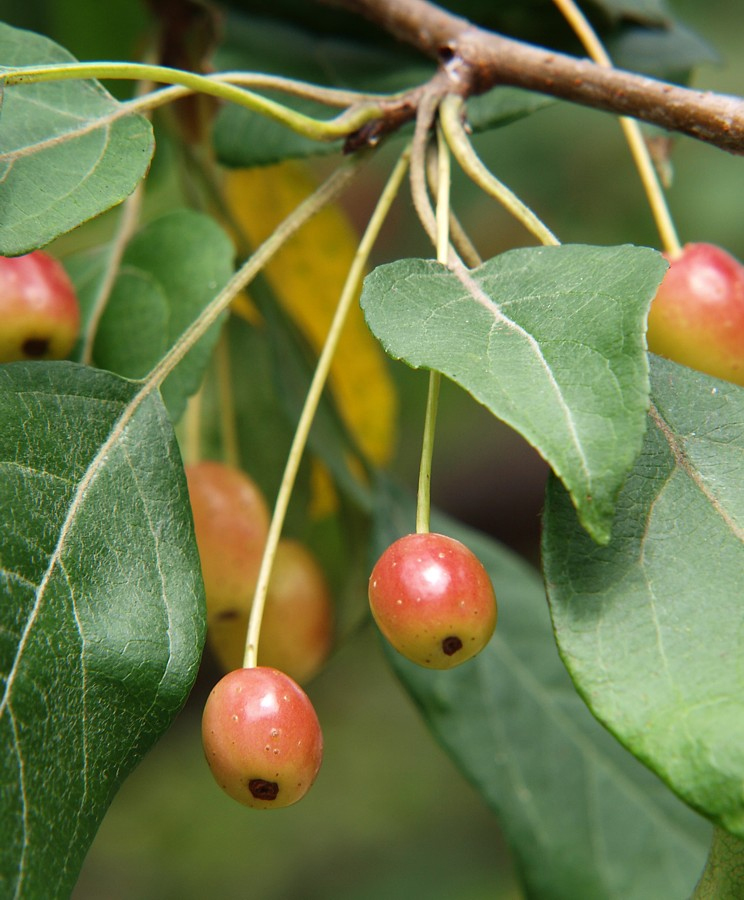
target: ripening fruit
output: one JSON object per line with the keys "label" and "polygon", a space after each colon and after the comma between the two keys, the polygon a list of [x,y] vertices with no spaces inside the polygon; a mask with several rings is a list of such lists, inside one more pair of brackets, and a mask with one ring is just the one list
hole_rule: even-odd
{"label": "ripening fruit", "polygon": [[[260,664],[281,670],[301,684],[307,683],[320,671],[330,652],[333,638],[333,606],[329,587],[324,572],[313,554],[300,541],[284,539],[278,543],[262,618],[258,654]],[[207,605],[207,633],[210,647],[224,670],[229,671],[242,665],[248,622],[253,596],[215,612]]]}
{"label": "ripening fruit", "polygon": [[369,580],[369,600],[372,613],[382,633],[398,651],[412,661],[429,668],[448,669],[466,661],[482,650],[494,632],[497,615],[496,599],[489,576],[477,557],[463,543],[444,535],[433,533],[417,533],[408,535],[394,542],[377,561]]}
{"label": "ripening fruit", "polygon": [[651,351],[697,370],[744,386],[744,266],[735,258],[719,247],[706,243],[691,243],[685,245],[680,255],[673,259],[651,306],[648,323],[648,346]]}
{"label": "ripening fruit", "polygon": [[322,761],[323,741],[319,722],[311,701],[302,689],[284,673],[268,667],[239,668],[224,676],[213,689],[206,702],[202,720],[202,740],[207,761],[216,781],[227,794],[242,804],[259,809],[287,807],[301,799],[314,782]]}
{"label": "ripening fruit", "polygon": [[69,355],[78,337],[80,329],[80,309],[74,288],[62,265],[43,251],[37,250],[25,255],[16,257],[0,257],[0,362],[61,359]]}
{"label": "ripening fruit", "polygon": [[309,681],[322,667],[330,652],[333,634],[333,609],[329,587],[322,569],[310,551],[298,541],[286,539],[279,543],[271,575],[260,635],[258,654],[260,664],[279,668],[301,683]]}
{"label": "ripening fruit", "polygon": [[202,461],[185,467],[208,609],[214,617],[237,606],[249,606],[254,592],[261,560],[268,532],[270,514],[265,498],[256,484],[248,475],[236,468],[215,461]]}

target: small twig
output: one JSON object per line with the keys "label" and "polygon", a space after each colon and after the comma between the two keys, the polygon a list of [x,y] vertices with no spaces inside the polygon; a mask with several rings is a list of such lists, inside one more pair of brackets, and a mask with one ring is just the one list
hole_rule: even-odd
{"label": "small twig", "polygon": [[744,154],[744,99],[710,92],[697,91],[541,48],[488,31],[425,0],[319,0],[327,5],[342,6],[371,20],[396,37],[442,63],[459,66],[460,92],[463,96],[479,94],[499,84],[519,87],[619,115],[631,116],[662,128],[683,133],[733,153]]}

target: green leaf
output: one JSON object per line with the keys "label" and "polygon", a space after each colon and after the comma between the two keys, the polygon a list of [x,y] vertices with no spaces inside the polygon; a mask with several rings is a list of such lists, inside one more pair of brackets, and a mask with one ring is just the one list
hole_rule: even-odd
{"label": "green leaf", "polygon": [[674,22],[663,28],[625,27],[606,44],[615,65],[628,70],[646,73],[653,77],[676,81],[683,83],[689,80],[691,69],[703,63],[720,63],[720,58],[716,51],[696,33],[682,24]]}
{"label": "green leaf", "polygon": [[685,801],[734,834],[744,838],[744,667],[742,663],[744,552],[744,390],[655,357],[652,373],[652,403],[643,450],[619,498],[612,543],[602,549],[591,544],[578,526],[566,497],[555,482],[550,487],[544,523],[544,563],[553,620],[561,653],[575,683],[596,716]]}
{"label": "green leaf", "polygon": [[196,674],[204,638],[203,592],[182,467],[169,420],[158,394],[139,395],[138,386],[106,373],[66,363],[17,363],[0,367],[0,503],[3,539],[0,548],[0,733],[3,749],[0,765],[0,880],[3,896],[68,898],[87,848],[118,786],[168,725],[185,700]]}
{"label": "green leaf", "polygon": [[438,370],[467,390],[494,414],[520,432],[541,453],[568,488],[585,528],[599,543],[608,541],[615,497],[641,445],[648,399],[648,380],[644,333],[647,309],[667,266],[659,254],[647,248],[567,246],[514,250],[491,259],[470,274],[463,269],[453,271],[433,261],[405,260],[379,267],[365,279],[361,302],[371,329],[391,355],[413,366]]}
{"label": "green leaf", "polygon": [[[248,17],[233,15],[223,44],[216,55],[215,65],[226,70],[258,71],[297,79],[319,85],[383,93],[394,92],[427,80],[434,71],[433,65],[418,59],[407,51],[369,46],[359,42],[312,36],[302,29],[263,17]],[[341,151],[342,141],[320,142],[309,139],[268,118],[232,104],[224,106],[216,119],[213,137],[219,161],[228,166],[243,167],[272,164],[285,159],[332,154]],[[334,118],[341,110],[312,101],[295,98],[285,93],[262,92],[302,113],[323,119]]]}
{"label": "green leaf", "polygon": [[[144,378],[221,289],[233,273],[234,248],[228,236],[210,217],[188,210],[176,210],[150,223],[137,232],[127,246],[95,338],[93,360],[97,366],[133,379]],[[164,383],[162,391],[164,401],[173,419],[177,420],[183,412],[187,398],[197,390],[217,339],[220,325],[216,323],[194,347]],[[109,274],[110,249],[105,248],[67,260],[67,267],[77,287],[83,307],[90,309]]]}
{"label": "green leaf", "polygon": [[[231,14],[222,44],[215,55],[214,64],[219,69],[269,73],[318,84],[357,90],[387,93],[400,90],[426,79],[435,72],[435,65],[415,52],[384,38],[384,47],[376,45],[372,30],[359,18],[350,16],[350,22],[361,23],[362,39],[335,37],[327,29],[322,35],[312,34],[297,22],[303,11],[307,13],[306,5],[302,3],[297,16],[293,11],[291,23],[255,14],[256,2],[249,0],[250,15]],[[316,22],[325,11],[313,8],[308,15]],[[338,11],[330,13],[329,27],[338,17]]]}
{"label": "green leaf", "polygon": [[[285,159],[299,159],[307,157],[328,155],[341,152],[342,142],[338,140],[329,142],[314,141],[267,117],[235,105],[226,105],[221,110],[216,119],[213,131],[213,140],[219,160],[223,165],[235,167],[248,167],[270,165]],[[315,102],[292,100],[288,103],[286,96],[268,92],[263,93],[303,114],[323,119],[333,118],[333,111]]]}
{"label": "green leaf", "polygon": [[716,829],[705,869],[690,900],[733,900],[744,895],[744,841],[720,829]]}
{"label": "green leaf", "polygon": [[[11,85],[4,88],[0,134],[0,254],[17,255],[43,245],[124,200],[146,174],[155,147],[151,127],[146,118],[128,113],[98,82],[90,80]],[[0,23],[0,78],[8,69],[36,64],[62,64],[76,62],[68,52],[47,38]]]}
{"label": "green leaf", "polygon": [[483,94],[469,98],[467,102],[467,122],[475,133],[498,127],[502,127],[553,104],[554,99],[532,92],[512,87],[497,87]]}
{"label": "green leaf", "polygon": [[[471,661],[444,673],[417,667],[388,647],[388,659],[419,707],[433,733],[497,815],[514,852],[527,897],[542,900],[677,900],[688,895],[704,863],[710,831],[706,823],[683,805],[595,721],[577,695],[556,652],[541,580],[533,569],[494,542],[439,517],[434,527],[463,541],[479,556],[492,578],[499,604],[497,631],[486,649]],[[375,551],[380,554],[394,539],[410,530],[414,520],[413,502],[384,483],[377,486]],[[448,786],[443,783],[440,808],[446,816]]]}

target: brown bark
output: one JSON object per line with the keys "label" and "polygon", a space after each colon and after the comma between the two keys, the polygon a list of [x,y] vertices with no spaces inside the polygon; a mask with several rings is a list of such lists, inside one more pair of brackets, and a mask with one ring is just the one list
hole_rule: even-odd
{"label": "brown bark", "polygon": [[737,154],[744,154],[744,98],[693,90],[622,70],[605,68],[594,63],[511,39],[478,27],[425,0],[320,0],[331,5],[342,6],[367,18],[400,40],[410,44],[425,54],[440,61],[450,76],[449,89],[467,96],[483,92],[497,85],[516,86],[616,114],[630,116],[665,129],[685,134]]}

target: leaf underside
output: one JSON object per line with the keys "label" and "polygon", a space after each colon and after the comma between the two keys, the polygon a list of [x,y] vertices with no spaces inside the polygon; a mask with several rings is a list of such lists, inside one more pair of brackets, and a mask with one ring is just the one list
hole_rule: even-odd
{"label": "leaf underside", "polygon": [[[146,174],[155,148],[151,125],[143,116],[132,115],[97,82],[90,80],[11,85],[4,89],[0,135],[0,255],[18,255],[45,244],[124,200]],[[70,63],[76,61],[67,51],[45,37],[0,23],[0,76],[4,69],[41,64]]]}

